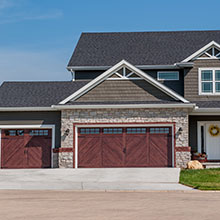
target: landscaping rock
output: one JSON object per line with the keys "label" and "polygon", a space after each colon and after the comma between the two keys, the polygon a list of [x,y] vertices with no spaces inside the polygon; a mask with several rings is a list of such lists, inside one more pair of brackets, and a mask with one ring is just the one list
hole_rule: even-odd
{"label": "landscaping rock", "polygon": [[187,168],[190,169],[204,169],[203,165],[197,160],[194,160],[187,163]]}

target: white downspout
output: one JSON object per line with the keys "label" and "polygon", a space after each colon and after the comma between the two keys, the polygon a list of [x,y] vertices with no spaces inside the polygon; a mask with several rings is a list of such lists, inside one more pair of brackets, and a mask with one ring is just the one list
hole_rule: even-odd
{"label": "white downspout", "polygon": [[72,68],[70,71],[72,76],[72,81],[75,81],[75,72]]}

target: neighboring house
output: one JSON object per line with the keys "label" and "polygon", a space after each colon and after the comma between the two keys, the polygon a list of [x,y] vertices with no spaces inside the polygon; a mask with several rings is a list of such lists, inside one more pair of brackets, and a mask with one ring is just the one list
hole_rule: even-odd
{"label": "neighboring house", "polygon": [[4,82],[0,88],[0,118],[1,140],[1,168],[76,167],[184,167],[191,158],[191,152],[206,152],[210,161],[220,161],[220,136],[219,132],[220,122],[220,31],[181,31],[179,32],[90,33],[82,34],[67,67],[74,79],[70,82]]}

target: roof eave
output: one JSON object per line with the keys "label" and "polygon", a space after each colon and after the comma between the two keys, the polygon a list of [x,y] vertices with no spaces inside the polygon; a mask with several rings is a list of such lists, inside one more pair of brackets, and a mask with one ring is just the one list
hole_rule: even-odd
{"label": "roof eave", "polygon": [[106,104],[100,105],[52,105],[52,108],[60,110],[71,109],[104,109],[108,108],[115,109],[119,109],[124,108],[122,109],[128,108],[132,109],[141,108],[191,108],[191,109],[195,108],[196,104],[192,103],[184,103],[180,104],[134,104],[118,104],[110,105]]}
{"label": "roof eave", "polygon": [[200,108],[196,107],[198,108],[194,108],[189,114],[193,116],[205,116],[209,115],[210,117],[210,115],[214,116],[212,115],[218,115],[219,117],[220,113],[220,108]]}
{"label": "roof eave", "polygon": [[8,112],[13,111],[11,112],[18,111],[56,111],[58,110],[51,107],[0,107],[0,112]]}
{"label": "roof eave", "polygon": [[[140,69],[172,69],[180,69],[186,67],[193,67],[193,63],[174,63],[176,64],[168,65],[133,65],[136,67]],[[106,70],[112,67],[113,66],[67,66],[67,70],[69,71],[73,71],[92,70]]]}

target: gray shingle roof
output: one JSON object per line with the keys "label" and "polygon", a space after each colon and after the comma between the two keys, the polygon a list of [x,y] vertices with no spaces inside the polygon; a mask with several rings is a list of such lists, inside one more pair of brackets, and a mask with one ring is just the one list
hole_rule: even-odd
{"label": "gray shingle roof", "polygon": [[89,82],[90,81],[77,81],[73,82],[69,81],[45,82],[5,82],[1,85],[0,90],[0,107],[50,107],[51,105],[55,105],[70,95]]}
{"label": "gray shingle roof", "polygon": [[200,108],[220,108],[220,101],[192,101],[192,103],[196,103],[196,105]]}
{"label": "gray shingle roof", "polygon": [[111,66],[124,59],[134,65],[166,65],[173,64],[177,62],[180,62],[213,40],[220,44],[220,30],[216,31],[188,31],[166,32],[132,32],[98,33],[82,33],[74,52],[69,62],[68,66]]}

